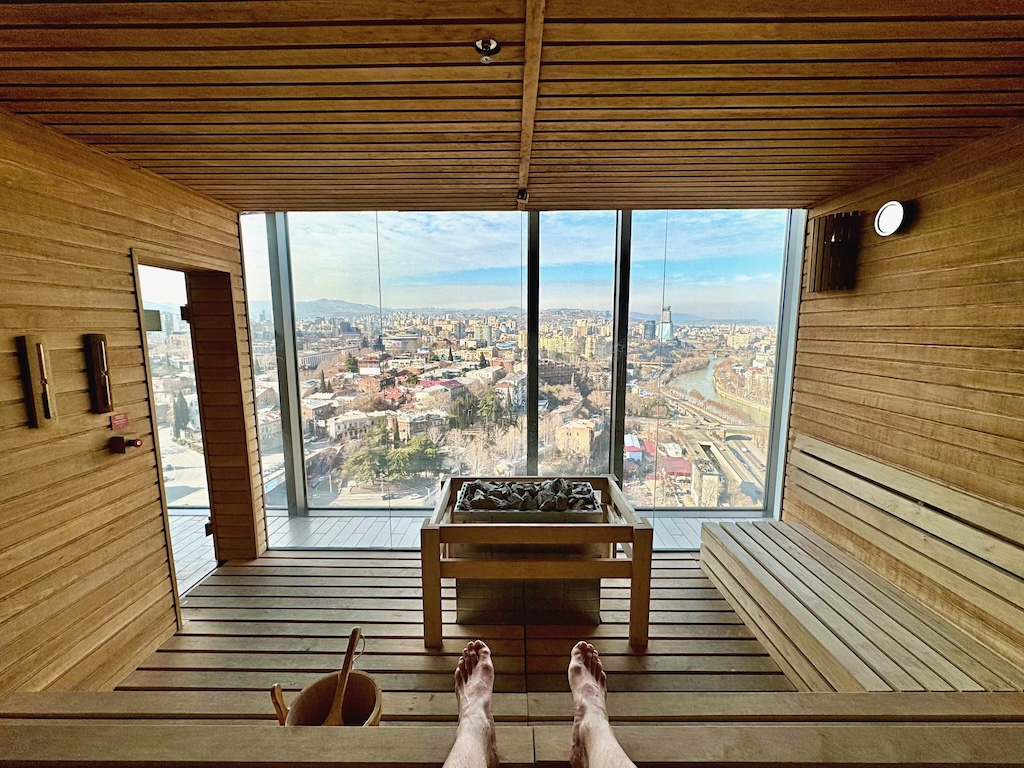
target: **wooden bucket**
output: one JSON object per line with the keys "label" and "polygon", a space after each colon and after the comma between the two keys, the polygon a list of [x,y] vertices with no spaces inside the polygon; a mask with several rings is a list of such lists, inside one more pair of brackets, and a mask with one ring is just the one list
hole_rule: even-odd
{"label": "wooden bucket", "polygon": [[[378,726],[381,716],[382,690],[374,677],[362,671],[353,669],[349,677],[342,706],[342,717],[344,726]],[[293,702],[282,725],[295,726],[322,725],[330,710],[338,687],[338,673],[332,673],[315,681],[302,690]]]}

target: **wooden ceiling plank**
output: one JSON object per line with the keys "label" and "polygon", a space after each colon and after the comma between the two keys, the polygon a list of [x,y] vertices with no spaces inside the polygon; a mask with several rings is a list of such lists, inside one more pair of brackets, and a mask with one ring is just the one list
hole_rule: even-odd
{"label": "wooden ceiling plank", "polygon": [[39,85],[31,86],[3,84],[5,80],[0,76],[0,98],[9,100],[34,99],[68,99],[138,101],[177,99],[199,102],[214,99],[238,100],[311,98],[316,99],[386,99],[401,100],[409,98],[464,98],[469,94],[481,97],[521,97],[521,86],[518,79],[499,81],[474,82],[471,93],[464,82],[370,83],[354,82],[307,84],[298,83],[276,84],[239,83],[229,85],[217,84],[107,85]]}
{"label": "wooden ceiling plank", "polygon": [[217,100],[136,100],[7,101],[6,108],[34,119],[38,117],[54,118],[63,115],[95,115],[118,120],[123,116],[136,115],[150,119],[175,120],[177,115],[209,115],[228,114],[245,115],[247,120],[261,119],[260,115],[281,115],[288,119],[321,114],[332,114],[355,120],[359,116],[372,115],[376,119],[400,119],[406,115],[426,118],[438,114],[464,114],[469,110],[482,113],[509,113],[518,119],[522,101],[518,98],[466,98],[457,99],[335,99]]}
{"label": "wooden ceiling plank", "polygon": [[567,44],[546,46],[543,55],[543,64],[651,63],[664,62],[682,63],[719,62],[819,62],[929,59],[934,60],[952,59],[961,60],[1018,58],[1024,55],[1024,40],[1018,39],[959,41],[901,41],[883,42],[857,41],[741,44],[733,43],[675,42],[631,44]]}
{"label": "wooden ceiling plank", "polygon": [[425,66],[366,66],[362,67],[248,68],[192,69],[183,68],[91,69],[54,68],[50,69],[0,68],[0,81],[14,82],[24,85],[102,85],[123,86],[146,85],[220,85],[287,84],[387,83],[428,84],[439,82],[457,82],[471,86],[479,82],[521,81],[522,64],[504,64],[496,61],[485,67],[476,62],[472,64]]}
{"label": "wooden ceiling plank", "polygon": [[[496,61],[491,65],[458,64],[332,67],[234,68],[135,68],[115,69],[61,68],[41,69],[0,67],[0,79],[21,85],[188,85],[339,83],[428,83],[440,81],[472,83],[490,81],[522,80],[523,65]],[[881,78],[904,78],[993,76],[1024,77],[1024,59],[952,59],[948,60],[873,60],[786,62],[559,63],[545,63],[545,81],[578,80],[767,79],[825,78],[844,79]],[[756,85],[747,82],[747,88],[756,90]]]}
{"label": "wooden ceiling plank", "polygon": [[1014,116],[984,115],[959,117],[949,116],[898,116],[860,117],[838,116],[809,117],[797,116],[754,118],[719,116],[709,118],[692,118],[668,120],[608,120],[598,121],[576,120],[553,120],[537,121],[538,132],[550,133],[562,131],[596,134],[609,132],[646,133],[688,131],[745,130],[834,129],[871,129],[968,128],[980,128],[984,130],[995,130],[1012,125],[1020,117]]}
{"label": "wooden ceiling plank", "polygon": [[539,90],[541,62],[543,54],[543,38],[546,0],[526,0],[525,33],[525,58],[523,70],[523,81],[519,169],[517,198],[519,210],[526,210],[536,110]]}
{"label": "wooden ceiling plank", "polygon": [[[974,91],[940,92],[919,92],[780,94],[746,93],[742,94],[664,95],[624,95],[540,96],[538,110],[569,113],[578,110],[690,109],[694,108],[743,109],[767,108],[782,109],[835,109],[905,107],[910,108],[968,108],[976,106],[1024,106],[1024,91]],[[34,102],[25,102],[25,111],[34,106]],[[46,109],[46,101],[40,109]],[[56,105],[61,102],[48,102]]]}
{"label": "wooden ceiling plank", "polygon": [[486,23],[468,20],[452,23],[351,24],[312,22],[306,25],[291,25],[260,26],[253,24],[234,26],[211,26],[181,25],[161,27],[132,27],[130,33],[115,23],[99,27],[28,27],[0,28],[0,50],[91,49],[117,50],[146,48],[185,49],[203,48],[332,47],[355,47],[413,45],[462,45],[471,53],[473,41],[485,36],[515,45],[523,42],[523,25],[521,21],[497,21]]}
{"label": "wooden ceiling plank", "polygon": [[546,80],[541,82],[540,96],[569,96],[602,95],[635,97],[645,95],[805,94],[819,95],[851,93],[921,93],[934,92],[957,93],[963,91],[978,92],[991,91],[1020,92],[1020,79],[1019,75],[969,76],[965,74],[906,78],[883,77],[880,72],[853,78],[838,77],[825,80],[815,78],[799,77],[760,80],[692,77],[672,80],[638,80],[631,82],[619,80],[567,81]]}
{"label": "wooden ceiling plank", "polygon": [[658,21],[636,22],[625,20],[610,22],[569,22],[548,20],[545,35],[549,43],[639,43],[652,44],[685,40],[747,43],[752,41],[787,42],[918,40],[987,40],[1024,38],[1024,19],[993,18],[962,20],[946,17],[938,20],[903,19],[897,25],[887,20],[835,20],[829,19],[753,21]]}
{"label": "wooden ceiling plank", "polygon": [[[229,69],[257,66],[269,69],[317,66],[323,68],[363,67],[466,66],[482,67],[470,40],[464,45],[431,46],[287,48],[192,49],[185,52],[180,49],[106,49],[66,50],[56,49],[4,51],[1,60],[5,68],[46,69],[50,68],[123,70],[127,69],[182,68],[185,53],[188,68]],[[523,46],[510,42],[504,45],[493,63],[504,65],[522,63]]]}
{"label": "wooden ceiling plank", "polygon": [[[534,121],[547,127],[584,123],[592,129],[633,125],[646,129],[684,127],[688,122],[697,120],[734,121],[808,120],[834,122],[861,119],[901,122],[911,119],[926,119],[938,124],[946,120],[967,120],[976,122],[987,119],[1016,120],[1024,116],[1024,104],[1017,106],[846,108],[824,108],[646,109],[538,110]],[[416,130],[422,125],[440,124],[478,127],[474,130],[484,130],[486,126],[519,123],[521,112],[508,110],[478,110],[470,108],[463,111],[392,112],[188,112],[154,113],[39,112],[23,114],[45,124],[56,126],[175,126],[244,125],[253,126],[340,125],[358,127],[399,131],[402,126]]]}
{"label": "wooden ceiling plank", "polygon": [[966,8],[960,3],[943,0],[903,0],[899,4],[884,0],[846,0],[824,4],[802,0],[774,0],[769,6],[758,0],[737,0],[727,3],[717,3],[710,7],[697,3],[678,3],[661,0],[631,0],[626,14],[621,0],[551,0],[547,18],[556,21],[578,21],[621,20],[625,15],[632,21],[651,20],[690,20],[723,19],[781,21],[828,17],[838,22],[847,19],[929,19],[990,17],[1024,18],[1024,9],[1017,0],[978,0]]}
{"label": "wooden ceiling plank", "polygon": [[[851,79],[890,77],[895,78],[979,76],[1006,76],[1019,77],[1024,75],[1024,59],[953,59],[949,60],[865,60],[788,62],[784,61],[762,62],[727,61],[720,62],[626,63],[611,62],[579,63],[545,63],[545,81],[566,80],[605,80],[726,79],[741,80],[762,78],[767,79],[820,78]],[[20,70],[22,77],[32,77],[34,70]],[[748,87],[757,88],[749,82]]]}
{"label": "wooden ceiling plank", "polygon": [[326,0],[291,0],[287,2],[253,3],[242,0],[177,2],[155,1],[146,3],[128,2],[63,2],[28,4],[0,2],[0,16],[6,26],[83,26],[208,25],[214,24],[235,25],[300,24],[305,23],[328,25],[367,22],[378,25],[385,22],[419,22],[464,19],[486,24],[492,21],[516,22],[523,17],[523,0],[446,0],[442,3],[424,3],[417,0],[390,0],[386,4],[375,0],[347,0],[343,3]]}

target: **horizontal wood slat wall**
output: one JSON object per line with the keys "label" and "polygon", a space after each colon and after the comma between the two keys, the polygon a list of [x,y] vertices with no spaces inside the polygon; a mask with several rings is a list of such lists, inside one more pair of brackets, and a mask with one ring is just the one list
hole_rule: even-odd
{"label": "horizontal wood slat wall", "polygon": [[[704,5],[645,0],[516,0],[509,2],[380,3],[363,0],[328,5],[315,0],[267,3],[245,13],[236,2],[0,3],[0,104],[180,181],[243,210],[515,210],[517,188],[529,182],[528,209],[625,208],[801,207],[1017,123],[1024,117],[1024,7],[1009,0],[981,0],[968,4],[864,0],[824,3],[803,0],[770,5],[750,0]],[[503,49],[484,65],[472,45],[480,38],[497,38]]]}
{"label": "horizontal wood slat wall", "polygon": [[[859,533],[835,519],[837,510],[804,489],[798,445],[803,434],[937,482],[942,486],[996,503],[967,505],[953,498],[942,514],[958,516],[946,528],[961,531],[964,522],[981,532],[964,540],[938,534],[939,543],[982,564],[1000,550],[980,543],[995,533],[998,546],[1021,553],[1024,539],[1019,522],[1024,511],[1024,275],[1020,264],[1024,245],[1024,130],[1017,128],[972,144],[933,162],[813,207],[811,217],[853,209],[865,212],[855,290],[812,294],[804,290],[801,303],[791,423],[791,443],[783,510],[785,520],[803,521],[843,549],[910,591],[932,608],[983,640],[989,630],[972,623],[972,614],[987,623],[979,601],[947,579],[930,578],[906,558],[880,548],[881,531],[904,525],[903,521],[858,520]],[[870,228],[874,212],[889,199],[914,202],[918,214],[905,230],[884,239]],[[908,525],[894,540],[911,544],[925,534]],[[908,493],[909,497],[942,511],[941,503]],[[1020,601],[989,584],[994,596]]]}
{"label": "horizontal wood slat wall", "polygon": [[[101,689],[115,684],[176,629],[176,614],[140,321],[131,253],[135,248],[163,266],[220,268],[229,272],[240,286],[241,272],[236,215],[218,203],[23,119],[0,113],[0,312],[0,690]],[[90,413],[82,334],[95,332],[107,334],[115,411],[127,414],[130,426],[121,434],[142,437],[143,447],[119,456],[108,452],[109,416]],[[59,417],[53,427],[28,429],[15,351],[15,336],[36,333],[47,343]]]}

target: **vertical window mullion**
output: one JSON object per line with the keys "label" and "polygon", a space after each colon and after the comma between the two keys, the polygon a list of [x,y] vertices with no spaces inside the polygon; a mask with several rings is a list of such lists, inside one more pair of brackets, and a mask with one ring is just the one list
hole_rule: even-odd
{"label": "vertical window mullion", "polygon": [[806,236],[807,210],[799,209],[788,212],[780,308],[777,353],[765,483],[764,517],[780,517],[781,503],[788,438],[789,418],[794,372],[799,304],[802,281],[803,254]]}
{"label": "vertical window mullion", "polygon": [[526,475],[536,475],[538,471],[539,415],[539,348],[540,336],[539,303],[540,281],[540,215],[538,211],[529,211],[528,216],[527,268],[527,407],[526,420],[527,462]]}
{"label": "vertical window mullion", "polygon": [[617,213],[615,274],[614,295],[612,378],[609,463],[611,472],[621,483],[623,479],[623,463],[625,424],[625,399],[627,379],[626,375],[629,325],[629,301],[632,211],[620,209]]}

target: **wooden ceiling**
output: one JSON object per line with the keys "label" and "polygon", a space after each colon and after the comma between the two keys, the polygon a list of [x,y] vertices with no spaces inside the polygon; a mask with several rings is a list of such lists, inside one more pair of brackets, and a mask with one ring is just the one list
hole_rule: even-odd
{"label": "wooden ceiling", "polygon": [[[735,0],[286,0],[197,2],[0,3],[0,105],[201,191],[241,210],[517,209],[517,188],[529,188],[529,209],[705,207],[802,207],[1024,119],[1024,3],[1019,0]],[[484,36],[499,40],[503,48],[491,64],[482,64],[471,43]]]}

